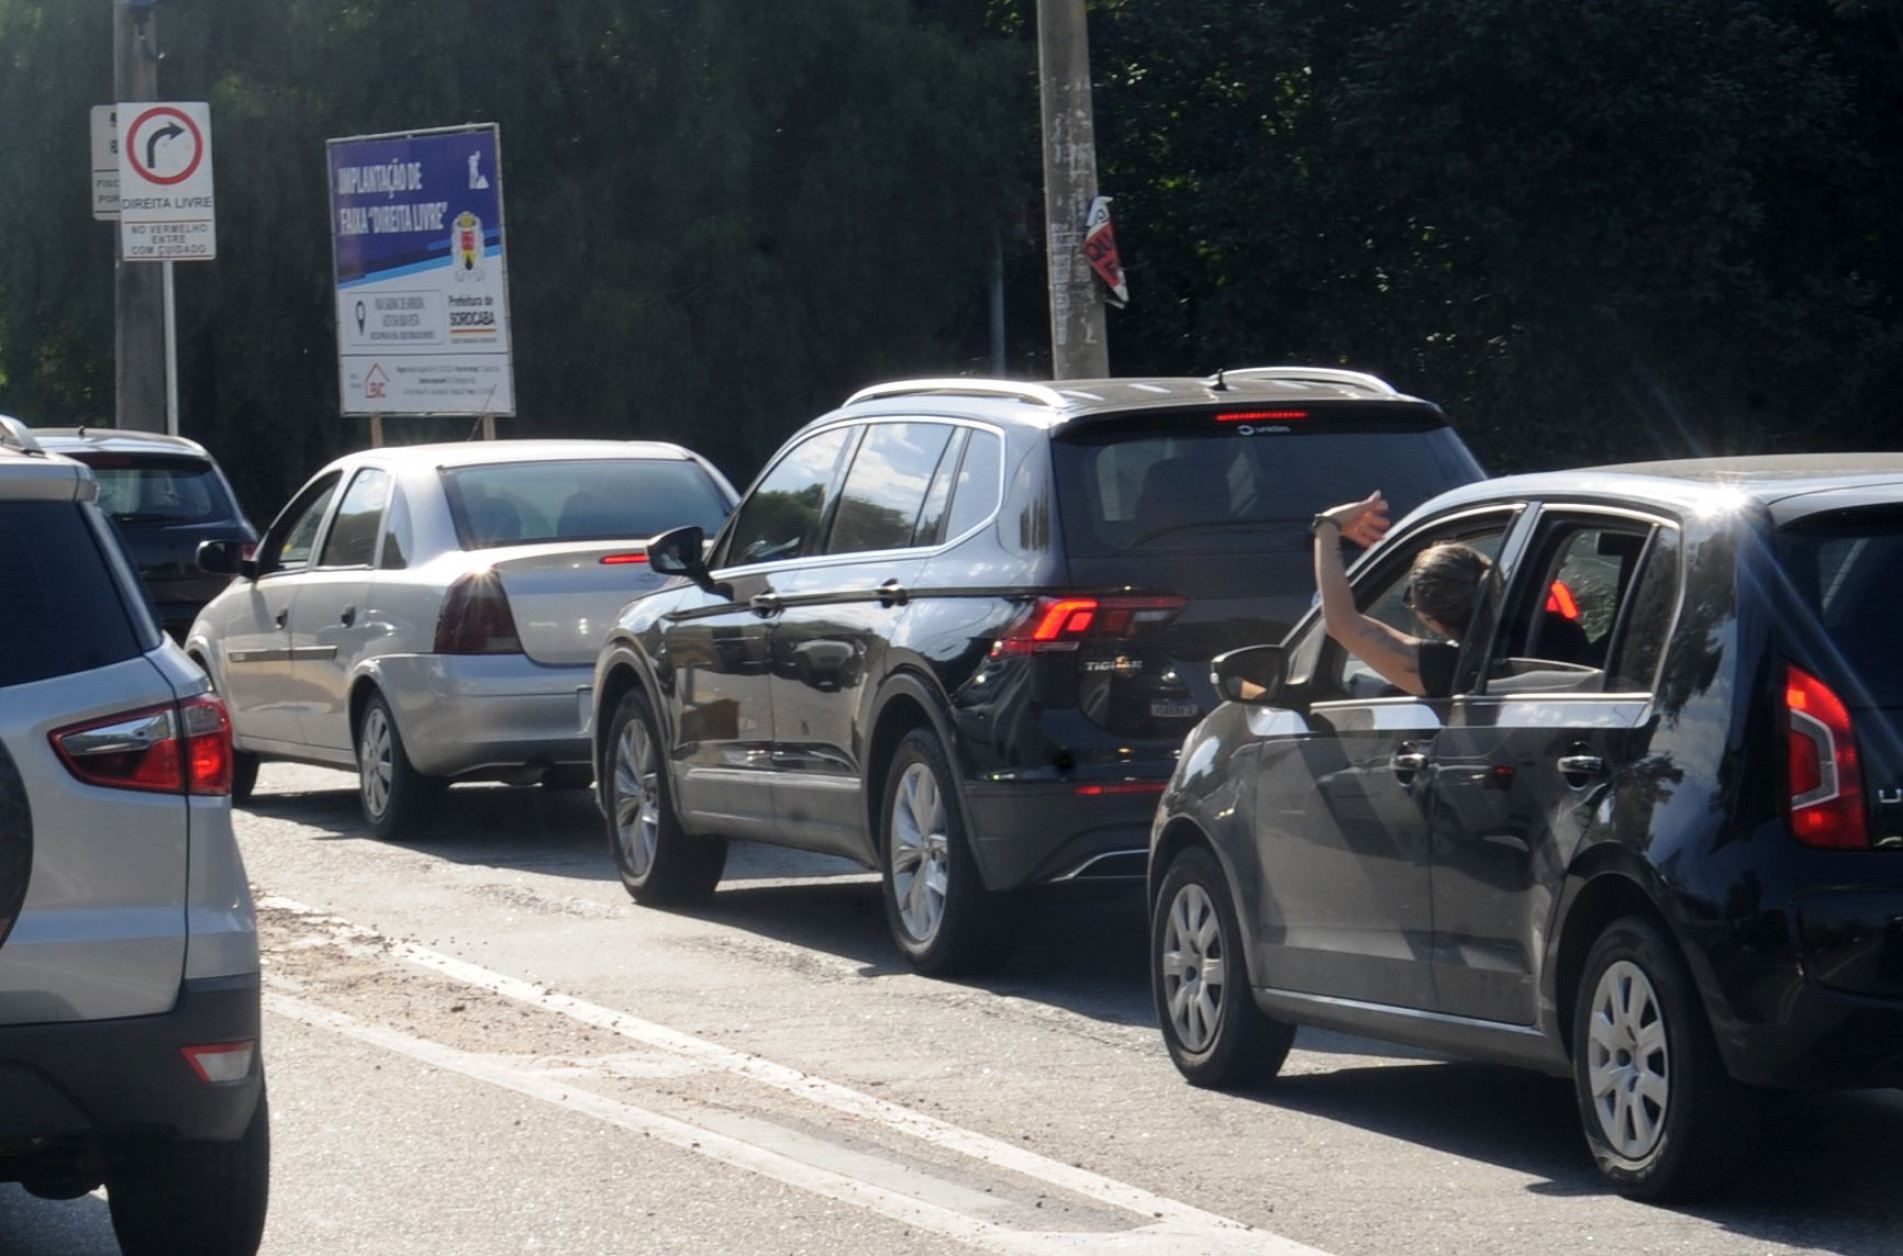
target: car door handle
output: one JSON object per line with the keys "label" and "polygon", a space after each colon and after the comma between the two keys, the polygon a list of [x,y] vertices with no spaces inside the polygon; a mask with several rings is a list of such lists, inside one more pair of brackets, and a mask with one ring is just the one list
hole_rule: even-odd
{"label": "car door handle", "polygon": [[909,592],[897,579],[886,580],[879,587],[877,593],[879,602],[884,606],[903,605],[909,600]]}
{"label": "car door handle", "polygon": [[356,609],[353,604],[344,607],[340,615],[340,622],[347,627],[353,625],[356,617]]}
{"label": "car door handle", "polygon": [[778,594],[768,592],[754,595],[750,600],[749,604],[752,610],[757,614],[764,617],[778,613],[782,608],[782,599]]}
{"label": "car door handle", "polygon": [[288,606],[276,610],[274,616],[274,621],[277,627],[281,628],[285,627],[288,617]]}
{"label": "car door handle", "polygon": [[1404,750],[1395,752],[1391,760],[1392,769],[1398,774],[1412,774],[1423,770],[1427,764],[1427,754],[1418,751]]}
{"label": "car door handle", "polygon": [[1574,753],[1562,756],[1557,761],[1557,767],[1562,776],[1570,778],[1574,777],[1591,778],[1603,775],[1606,768],[1604,759],[1598,755]]}

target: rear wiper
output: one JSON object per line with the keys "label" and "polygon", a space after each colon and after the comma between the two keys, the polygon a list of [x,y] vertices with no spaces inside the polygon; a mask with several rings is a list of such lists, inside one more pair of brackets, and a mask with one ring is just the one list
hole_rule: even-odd
{"label": "rear wiper", "polygon": [[1300,529],[1299,521],[1287,520],[1242,519],[1238,520],[1205,520],[1173,524],[1144,533],[1125,545],[1124,550],[1135,548],[1170,534],[1192,530],[1220,531],[1258,529]]}

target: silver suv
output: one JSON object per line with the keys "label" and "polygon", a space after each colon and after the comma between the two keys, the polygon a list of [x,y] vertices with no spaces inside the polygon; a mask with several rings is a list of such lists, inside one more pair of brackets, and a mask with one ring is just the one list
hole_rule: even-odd
{"label": "silver suv", "polygon": [[268,1119],[259,1049],[260,989],[254,913],[231,822],[229,719],[202,672],[160,631],[97,499],[99,487],[85,466],[41,451],[22,425],[0,417],[0,736],[0,1177],[44,1198],[74,1198],[105,1184],[115,1230],[125,1253],[254,1253],[261,1237],[268,1187]]}

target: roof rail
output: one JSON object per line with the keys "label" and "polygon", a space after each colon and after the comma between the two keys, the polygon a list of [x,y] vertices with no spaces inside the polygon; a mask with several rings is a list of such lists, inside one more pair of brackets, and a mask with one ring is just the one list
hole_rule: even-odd
{"label": "roof rail", "polygon": [[19,420],[5,415],[0,415],[0,447],[9,448],[23,453],[36,454],[44,452],[26,424]]}
{"label": "roof rail", "polygon": [[866,387],[852,394],[846,402],[847,406],[870,400],[914,394],[932,394],[982,396],[1005,396],[1054,408],[1063,408],[1068,404],[1057,390],[1041,384],[997,379],[952,377],[893,381]]}
{"label": "roof rail", "polygon": [[1388,382],[1372,374],[1344,369],[1301,366],[1273,366],[1221,370],[1215,378],[1218,382],[1230,378],[1322,383],[1354,388],[1386,396],[1400,395]]}

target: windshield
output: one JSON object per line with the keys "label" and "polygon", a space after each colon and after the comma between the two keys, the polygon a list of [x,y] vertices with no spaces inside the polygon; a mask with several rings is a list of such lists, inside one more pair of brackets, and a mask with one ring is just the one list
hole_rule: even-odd
{"label": "windshield", "polygon": [[130,527],[218,522],[232,519],[236,513],[220,477],[207,462],[184,459],[140,460],[125,458],[87,458],[99,485],[99,505],[121,525]]}
{"label": "windshield", "polygon": [[1308,522],[1322,509],[1381,489],[1397,518],[1436,493],[1483,477],[1479,467],[1453,430],[1439,425],[1423,430],[1303,430],[1293,423],[1269,430],[1214,422],[1200,415],[1183,418],[1170,430],[1084,432],[1056,443],[1054,457],[1067,547],[1073,556],[1102,557],[1135,551],[1192,552],[1233,545],[1235,533],[1255,533],[1258,548],[1306,548]]}
{"label": "windshield", "polygon": [[1801,599],[1829,635],[1848,674],[1854,675],[1878,706],[1903,706],[1903,671],[1895,663],[1896,626],[1903,614],[1903,515],[1886,511],[1831,516],[1827,521],[1801,523],[1784,530],[1779,537],[1779,559]]}
{"label": "windshield", "polygon": [[466,550],[567,541],[644,539],[679,526],[697,525],[709,536],[719,529],[731,509],[725,496],[698,463],[684,460],[620,459],[580,461],[543,461],[463,467],[441,472],[460,542]]}

